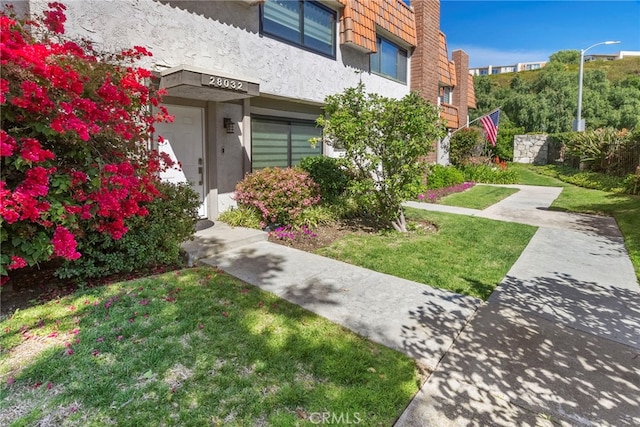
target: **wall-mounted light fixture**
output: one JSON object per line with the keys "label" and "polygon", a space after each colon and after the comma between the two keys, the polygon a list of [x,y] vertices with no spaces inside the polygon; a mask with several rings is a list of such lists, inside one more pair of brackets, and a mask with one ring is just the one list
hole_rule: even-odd
{"label": "wall-mounted light fixture", "polygon": [[233,121],[229,118],[224,118],[223,121],[223,125],[226,130],[226,133],[231,134],[235,132],[235,126]]}

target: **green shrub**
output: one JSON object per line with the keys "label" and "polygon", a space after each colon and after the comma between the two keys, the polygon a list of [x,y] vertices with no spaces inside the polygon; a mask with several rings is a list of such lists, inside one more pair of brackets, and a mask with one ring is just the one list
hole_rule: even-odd
{"label": "green shrub", "polygon": [[498,157],[502,160],[513,161],[513,144],[515,135],[521,135],[525,133],[525,129],[522,127],[515,127],[501,126],[497,136],[497,142],[495,147],[492,147],[492,154]]}
{"label": "green shrub", "polygon": [[483,143],[483,138],[479,128],[463,128],[452,136],[449,143],[449,161],[455,166],[463,165],[467,159],[480,154],[479,148]]}
{"label": "green shrub", "polygon": [[458,169],[452,166],[445,166],[436,164],[430,167],[429,173],[427,177],[427,189],[436,189],[448,187],[463,183],[465,180],[464,174]]}
{"label": "green shrub", "polygon": [[273,224],[292,224],[304,209],[318,204],[320,200],[319,187],[310,177],[308,173],[298,168],[265,168],[247,175],[236,187],[235,198],[239,206],[255,208],[260,214],[262,227]]}
{"label": "green shrub", "polygon": [[312,228],[325,224],[333,222],[339,218],[336,211],[334,210],[332,205],[320,205],[316,206],[313,206],[303,210],[292,225],[295,228],[299,228],[304,226]]}
{"label": "green shrub", "polygon": [[471,181],[480,183],[497,184],[512,184],[518,182],[518,173],[514,170],[503,169],[501,166],[479,165],[469,165],[462,168],[466,182],[467,181]]}
{"label": "green shrub", "polygon": [[325,201],[333,200],[343,195],[349,183],[349,177],[347,168],[344,159],[340,159],[323,156],[311,156],[305,158],[300,162],[299,167],[308,173],[315,183],[319,185],[321,197]]}
{"label": "green shrub", "polygon": [[233,227],[243,227],[259,229],[261,228],[260,224],[261,218],[259,211],[255,208],[251,207],[240,207],[236,208],[233,208],[224,212],[219,216],[219,220]]}
{"label": "green shrub", "polygon": [[561,175],[561,180],[584,188],[595,189],[614,192],[623,191],[624,183],[623,185],[624,178],[608,175],[603,173],[586,171],[580,171],[576,169],[568,171],[566,169],[562,168],[559,173]]}
{"label": "green shrub", "polygon": [[146,205],[149,213],[146,217],[130,217],[125,223],[129,230],[120,240],[115,240],[108,234],[92,229],[86,232],[78,242],[78,247],[83,255],[75,261],[65,261],[56,272],[56,276],[63,278],[97,278],[141,269],[158,265],[168,265],[180,263],[181,243],[190,238],[195,231],[195,225],[198,219],[199,196],[186,184],[175,184],[163,182],[156,185],[162,195]]}
{"label": "green shrub", "polygon": [[635,174],[630,174],[624,179],[623,184],[625,193],[635,195],[640,195],[640,165],[637,169]]}

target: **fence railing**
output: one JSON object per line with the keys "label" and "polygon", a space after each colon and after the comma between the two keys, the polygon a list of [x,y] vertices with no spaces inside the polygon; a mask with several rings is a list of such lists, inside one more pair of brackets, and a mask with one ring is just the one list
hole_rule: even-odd
{"label": "fence railing", "polygon": [[614,175],[623,176],[630,173],[635,173],[640,164],[640,143],[631,144],[629,143],[623,143],[611,144],[603,154],[596,159],[590,159],[585,156],[574,155],[568,152],[567,147],[563,142],[554,140],[550,138],[548,142],[548,152],[547,159],[548,163],[558,163],[575,168],[608,173]]}

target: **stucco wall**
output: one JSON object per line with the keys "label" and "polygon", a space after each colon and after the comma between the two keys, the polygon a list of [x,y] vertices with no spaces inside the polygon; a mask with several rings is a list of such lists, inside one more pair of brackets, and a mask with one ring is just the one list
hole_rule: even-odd
{"label": "stucco wall", "polygon": [[536,134],[534,135],[516,135],[514,138],[514,156],[513,161],[518,163],[537,164],[547,164],[548,152],[548,135],[544,134]]}
{"label": "stucco wall", "polygon": [[[361,78],[368,91],[392,97],[401,97],[408,93],[410,87],[385,78],[368,73],[369,60],[366,54],[348,46],[338,46],[336,60],[321,56],[259,34],[259,6],[236,1],[107,0],[67,0],[67,33],[94,40],[98,48],[112,51],[137,45],[144,46],[155,55],[144,65],[158,70],[183,64],[222,72],[229,75],[254,79],[260,82],[260,93],[321,103],[327,95],[342,91],[345,87],[355,86]],[[47,1],[30,1],[32,13],[46,8]]]}

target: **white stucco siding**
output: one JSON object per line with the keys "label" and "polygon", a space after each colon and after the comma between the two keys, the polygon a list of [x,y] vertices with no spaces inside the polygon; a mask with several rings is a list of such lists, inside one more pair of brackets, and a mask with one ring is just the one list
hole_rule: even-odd
{"label": "white stucco siding", "polygon": [[[347,46],[338,46],[336,59],[328,58],[259,34],[259,6],[243,2],[225,1],[212,1],[190,2],[155,0],[66,0],[68,20],[65,24],[69,35],[91,39],[100,50],[114,51],[138,45],[148,48],[155,56],[146,59],[142,65],[157,70],[183,64],[250,78],[260,82],[260,93],[292,99],[321,103],[327,95],[333,94],[355,85],[362,79],[368,91],[391,97],[401,97],[409,92],[409,85],[400,83],[368,73],[369,55]],[[31,13],[46,8],[47,1],[31,1]]]}

